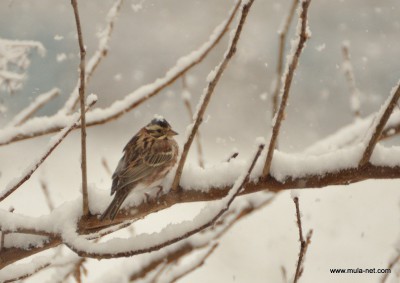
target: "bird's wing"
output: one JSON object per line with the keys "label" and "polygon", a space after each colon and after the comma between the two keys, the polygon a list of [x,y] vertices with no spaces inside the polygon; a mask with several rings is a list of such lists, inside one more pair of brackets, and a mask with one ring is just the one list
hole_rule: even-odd
{"label": "bird's wing", "polygon": [[118,172],[117,171],[114,173],[113,180],[112,192],[139,182],[145,178],[151,175],[155,172],[159,170],[168,162],[174,157],[172,151],[168,151],[154,152],[150,151],[145,153],[139,158],[130,163],[125,166]]}

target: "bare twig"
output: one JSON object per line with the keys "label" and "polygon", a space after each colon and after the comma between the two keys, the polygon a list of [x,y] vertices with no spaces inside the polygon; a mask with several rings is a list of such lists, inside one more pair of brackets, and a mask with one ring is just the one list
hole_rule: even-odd
{"label": "bare twig", "polygon": [[40,181],[41,188],[45,197],[47,205],[48,205],[50,211],[52,211],[54,209],[54,205],[52,200],[48,189],[47,184],[42,178]]}
{"label": "bare twig", "polygon": [[[400,253],[392,259],[389,263],[387,269],[392,270],[395,265],[399,262],[400,262]],[[381,279],[381,283],[385,283],[388,278],[390,274],[391,273],[384,273]]]}
{"label": "bare twig", "polygon": [[369,140],[362,157],[359,163],[360,166],[365,166],[369,161],[375,147],[375,146],[379,140],[383,130],[390,116],[393,111],[400,96],[400,82],[396,89],[392,89],[392,94],[382,107],[380,112],[378,112],[376,116],[373,124],[371,127],[370,131],[367,136]]}
{"label": "bare twig", "polygon": [[285,20],[282,28],[278,31],[279,37],[279,41],[278,58],[275,81],[274,92],[272,98],[273,109],[272,114],[273,118],[278,109],[279,95],[281,89],[281,85],[282,79],[281,81],[283,70],[283,63],[284,59],[285,49],[287,34],[289,30],[299,0],[293,0],[293,1],[288,14]]}
{"label": "bare twig", "polygon": [[189,136],[184,145],[183,151],[179,161],[175,176],[173,182],[172,186],[172,190],[177,190],[178,188],[184,165],[190,148],[194,138],[203,119],[204,114],[215,88],[219,81],[230,60],[235,53],[237,44],[246,19],[249,11],[254,0],[251,0],[242,6],[242,10],[240,20],[235,31],[234,36],[230,43],[222,61],[217,67],[215,71],[215,74],[210,81],[199,103],[198,111],[196,114],[194,123],[192,123],[192,127],[191,132]]}
{"label": "bare twig", "polygon": [[[189,117],[192,123],[192,120],[194,115],[192,107],[190,101],[190,94],[186,80],[186,76],[184,74],[182,77],[182,85],[183,89],[182,98],[185,106],[188,112]],[[199,166],[204,169],[203,151],[201,143],[201,140],[200,131],[198,131],[196,137],[196,141],[198,157]]]}
{"label": "bare twig", "polygon": [[82,198],[83,216],[89,215],[88,187],[87,189],[87,171],[86,148],[86,128],[85,105],[85,61],[86,51],[84,46],[82,32],[80,22],[77,0],[71,0],[71,2],[74,12],[76,24],[78,39],[80,54],[80,65],[79,63],[80,77],[79,96],[81,119],[81,160],[82,182]]}
{"label": "bare twig", "polygon": [[267,176],[269,174],[273,156],[282,120],[283,120],[288,98],[291,85],[295,70],[297,67],[300,56],[306,41],[309,37],[308,30],[308,14],[308,10],[311,0],[302,0],[301,4],[299,20],[301,25],[301,27],[297,34],[298,40],[296,48],[291,60],[288,63],[287,71],[286,72],[281,101],[278,112],[275,114],[273,126],[272,133],[268,150],[267,156],[263,170],[263,176]]}
{"label": "bare twig", "polygon": [[[159,93],[164,89],[169,86],[189,70],[203,61],[211,51],[217,45],[228,30],[240,6],[240,1],[235,3],[234,7],[229,14],[227,19],[220,25],[215,30],[206,43],[201,45],[199,49],[191,53],[187,56],[182,57],[163,77],[147,85],[142,86],[133,92],[125,96],[123,100],[116,101],[110,107],[103,109],[96,109],[96,115],[91,116],[91,112],[87,114],[88,121],[86,125],[87,127],[104,124],[112,121],[121,117],[125,114]],[[0,136],[2,137],[0,141],[0,146],[23,140],[29,139],[56,132],[64,127],[62,121],[57,120],[57,123],[51,123],[57,116],[47,117],[42,120],[30,121],[23,125],[23,129],[17,127],[18,131],[13,131],[5,135],[4,130],[0,130]],[[112,107],[116,104],[124,106],[122,107]],[[40,123],[41,127],[31,126],[36,124]],[[45,123],[47,126],[43,128],[42,123]],[[182,61],[187,62],[187,64],[182,65]]]}
{"label": "bare twig", "polygon": [[360,93],[357,87],[356,88],[355,78],[352,65],[350,60],[350,56],[349,45],[347,42],[343,42],[342,47],[343,62],[342,67],[348,84],[350,95],[350,105],[354,115],[355,119],[357,119],[361,117],[360,105]]}
{"label": "bare twig", "polygon": [[110,176],[112,175],[112,172],[106,159],[104,157],[101,159],[101,163],[107,174]]}
{"label": "bare twig", "polygon": [[294,279],[293,283],[297,283],[303,271],[303,263],[305,255],[307,251],[307,249],[311,241],[312,234],[312,230],[311,230],[307,233],[306,240],[304,240],[303,236],[301,219],[301,215],[299,205],[299,201],[298,197],[294,197],[293,199],[296,208],[297,224],[299,232],[300,250]]}
{"label": "bare twig", "polygon": [[21,125],[27,121],[33,115],[45,105],[54,98],[60,94],[60,90],[56,88],[53,89],[36,97],[34,101],[27,107],[20,112],[8,123],[6,127],[17,126]]}
{"label": "bare twig", "polygon": [[[32,175],[55,149],[65,138],[77,125],[81,118],[79,117],[76,121],[61,131],[60,133],[55,136],[55,140],[50,141],[49,147],[38,161],[32,166],[30,166],[28,171],[18,179],[9,184],[4,191],[0,193],[0,202],[6,198],[19,188],[22,184],[29,180]],[[93,106],[95,102],[94,100],[91,104],[86,107],[86,111],[92,106]]]}
{"label": "bare twig", "polygon": [[226,162],[230,162],[231,160],[236,158],[239,154],[238,152],[234,152],[234,153],[230,155],[228,159],[227,158]]}

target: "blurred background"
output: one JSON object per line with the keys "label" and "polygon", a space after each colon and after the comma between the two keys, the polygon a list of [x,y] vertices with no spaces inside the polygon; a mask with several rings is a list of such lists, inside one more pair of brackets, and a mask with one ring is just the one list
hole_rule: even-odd
{"label": "blurred background", "polygon": [[[350,107],[348,86],[343,73],[341,48],[343,41],[348,41],[357,85],[361,93],[361,114],[366,116],[376,111],[400,78],[399,58],[400,54],[400,2],[395,0],[333,0],[315,0],[310,4],[309,23],[312,35],[305,48],[293,82],[286,115],[280,137],[280,151],[297,152],[348,124],[354,120]],[[301,191],[300,198],[304,227],[314,229],[314,235],[306,259],[302,282],[378,282],[381,275],[329,274],[329,268],[385,268],[395,251],[394,244],[399,237],[400,201],[399,180],[364,181],[353,185]],[[87,87],[87,93],[95,93],[99,96],[98,107],[106,107],[139,87],[163,76],[181,56],[188,54],[206,41],[215,27],[225,19],[234,1],[125,0],[116,22],[107,57],[101,63]],[[278,31],[292,1],[255,0],[238,45],[238,49],[216,89],[200,129],[206,166],[224,160],[234,151],[239,151],[239,158],[246,159],[253,148],[255,138],[269,135],[271,122],[271,101],[278,51]],[[33,52],[23,88],[13,94],[0,91],[0,103],[8,109],[0,117],[0,126],[5,126],[10,119],[38,95],[55,87],[61,88],[61,95],[41,110],[37,115],[52,115],[62,106],[77,82],[79,58],[75,24],[70,1],[29,0],[2,0],[0,4],[0,37],[4,39],[33,40],[41,42],[47,50],[45,58]],[[286,269],[289,277],[293,275],[299,247],[294,207],[289,192],[280,194],[272,204],[239,223],[221,240],[221,244],[204,266],[179,282],[282,282],[281,267]],[[89,183],[108,192],[111,181],[101,164],[101,159],[105,157],[113,171],[127,141],[156,114],[163,115],[180,135],[177,139],[181,146],[190,120],[182,100],[182,84],[179,80],[160,94],[113,122],[88,129]],[[56,205],[77,198],[80,188],[80,151],[79,132],[73,132],[23,187],[0,205],[3,210],[13,206],[16,212],[35,216],[48,213],[38,180],[46,179]],[[4,187],[44,151],[50,135],[0,147],[0,189]],[[95,52],[98,42],[97,35],[106,24],[105,18],[113,1],[79,1],[87,59]],[[221,60],[227,44],[227,35],[202,63],[190,71],[186,77],[194,108],[206,84],[206,76]],[[154,220],[138,224],[137,232],[158,230],[167,223],[193,217],[202,204],[180,206]],[[89,278],[94,280],[106,269],[123,260],[90,262]],[[188,162],[197,163],[196,149],[192,147]],[[296,17],[288,38],[293,38]],[[43,282],[41,276],[29,282]],[[398,143],[392,140],[386,144]]]}

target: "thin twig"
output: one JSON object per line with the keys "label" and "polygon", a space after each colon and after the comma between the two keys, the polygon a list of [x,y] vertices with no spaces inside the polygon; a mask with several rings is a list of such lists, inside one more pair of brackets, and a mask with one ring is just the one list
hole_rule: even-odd
{"label": "thin twig", "polygon": [[283,91],[280,105],[279,109],[274,118],[273,128],[267,155],[263,170],[263,177],[267,176],[270,172],[270,169],[274,152],[282,121],[283,120],[291,85],[295,70],[297,67],[299,59],[306,41],[309,37],[308,30],[308,10],[311,0],[304,0],[301,2],[301,6],[299,19],[301,27],[297,34],[298,38],[297,46],[291,60],[288,64],[287,70],[285,75],[285,79],[282,92]]}
{"label": "thin twig", "polygon": [[391,98],[386,101],[386,105],[382,106],[381,110],[376,116],[373,125],[372,125],[370,134],[366,136],[371,138],[369,138],[368,144],[359,163],[360,166],[365,166],[369,161],[375,147],[375,146],[379,140],[383,130],[390,116],[393,111],[400,96],[400,82],[396,90],[392,90]]}
{"label": "thin twig", "polygon": [[[108,123],[121,117],[128,112],[134,109],[152,97],[158,94],[173,83],[189,70],[203,61],[221,40],[228,30],[237,12],[241,2],[237,1],[224,22],[216,28],[206,43],[201,45],[200,48],[186,56],[182,57],[177,62],[163,77],[149,84],[142,86],[133,92],[125,96],[123,100],[115,101],[110,107],[103,109],[96,109],[96,115],[91,116],[88,112],[88,120],[87,127]],[[22,129],[18,127],[18,130],[13,132],[5,137],[3,130],[0,130],[0,135],[2,138],[0,142],[0,146],[23,140],[29,139],[56,132],[66,126],[58,123],[51,123],[53,118],[59,117],[53,116],[42,119],[46,121],[36,120],[31,126],[30,121]],[[37,128],[37,123],[42,123],[46,123],[46,127],[41,126]],[[124,107],[114,107],[115,104],[122,105]],[[183,65],[182,62],[189,62]],[[140,98],[134,98],[138,96]]]}
{"label": "thin twig", "polygon": [[[31,166],[27,173],[23,175],[17,180],[12,182],[12,185],[8,185],[4,191],[0,193],[0,202],[6,198],[19,188],[22,184],[29,180],[32,175],[55,149],[65,138],[78,124],[81,118],[79,117],[76,121],[67,127],[63,129],[60,133],[56,135],[57,139],[53,141],[53,140],[49,142],[49,147],[38,161],[32,166]],[[95,104],[96,101],[94,101],[86,107],[86,111]]]}
{"label": "thin twig", "polygon": [[301,219],[301,215],[299,205],[299,201],[298,197],[294,197],[293,200],[295,204],[296,210],[297,224],[299,232],[300,250],[298,259],[297,264],[296,271],[293,283],[297,283],[303,271],[303,263],[306,252],[308,247],[311,242],[312,233],[312,229],[307,233],[306,240],[304,240],[303,236]]}
{"label": "thin twig", "polygon": [[234,152],[234,153],[230,155],[228,159],[227,158],[226,162],[230,162],[231,160],[236,158],[239,154],[238,152]]}
{"label": "thin twig", "polygon": [[[184,74],[182,77],[182,85],[183,91],[182,98],[185,106],[188,112],[190,119],[193,119],[194,114],[193,111],[190,101],[189,96],[190,98],[190,94],[186,80],[186,76]],[[198,157],[199,166],[204,169],[203,149],[202,150],[200,131],[198,131],[196,137],[196,141]]]}
{"label": "thin twig", "polygon": [[235,31],[234,36],[230,43],[222,61],[217,67],[215,74],[209,83],[199,103],[200,107],[197,107],[198,110],[194,123],[192,123],[192,129],[190,134],[184,145],[183,151],[179,161],[175,176],[173,182],[172,186],[172,190],[177,190],[178,188],[184,165],[191,145],[201,123],[202,123],[204,114],[215,88],[219,81],[230,60],[236,52],[236,47],[242,30],[249,11],[254,0],[250,0],[245,4],[242,7],[241,15],[239,23]]}
{"label": "thin twig", "polygon": [[56,88],[53,89],[45,93],[38,95],[34,100],[29,106],[25,108],[16,115],[14,117],[7,125],[6,127],[10,127],[19,126],[26,122],[33,115],[45,105],[54,98],[60,94],[60,90]]}
{"label": "thin twig", "polygon": [[348,84],[350,95],[350,103],[351,109],[354,115],[355,119],[359,119],[361,117],[360,104],[360,93],[357,87],[356,86],[355,78],[352,65],[350,60],[350,56],[349,45],[347,42],[343,42],[342,47],[343,62],[342,67],[344,73]]}
{"label": "thin twig", "polygon": [[102,165],[108,175],[111,176],[112,174],[112,172],[107,161],[104,157],[102,157],[101,162]]}
{"label": "thin twig", "polygon": [[54,209],[54,205],[52,200],[48,189],[47,184],[42,178],[40,181],[41,188],[46,200],[46,202],[48,206],[50,211],[52,211]]}
{"label": "thin twig", "polygon": [[[388,266],[387,269],[392,270],[395,265],[399,262],[400,262],[400,253],[390,261]],[[385,283],[388,278],[390,274],[391,273],[384,273],[381,279],[381,283]]]}
{"label": "thin twig", "polygon": [[282,79],[281,81],[283,70],[283,65],[285,50],[286,40],[288,32],[294,16],[297,5],[300,0],[293,0],[293,1],[288,14],[284,23],[283,28],[278,31],[279,36],[279,40],[278,59],[276,72],[275,85],[274,92],[272,98],[273,109],[272,114],[272,118],[276,114],[278,109],[279,95],[281,89],[281,85]]}
{"label": "thin twig", "polygon": [[88,187],[87,189],[87,171],[86,148],[86,128],[85,105],[85,61],[86,51],[84,46],[79,14],[77,0],[71,0],[72,7],[73,7],[76,24],[78,39],[80,54],[80,65],[79,63],[80,77],[79,96],[81,119],[81,160],[82,182],[82,198],[83,216],[89,215]]}

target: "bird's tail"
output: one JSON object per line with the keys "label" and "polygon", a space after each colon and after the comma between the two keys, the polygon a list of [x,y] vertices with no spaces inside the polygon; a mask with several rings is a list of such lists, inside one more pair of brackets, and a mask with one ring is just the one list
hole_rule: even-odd
{"label": "bird's tail", "polygon": [[105,219],[113,220],[114,219],[122,204],[128,195],[130,191],[131,190],[119,190],[121,191],[117,191],[115,196],[114,198],[108,207],[100,217],[100,221],[101,219],[103,221]]}

